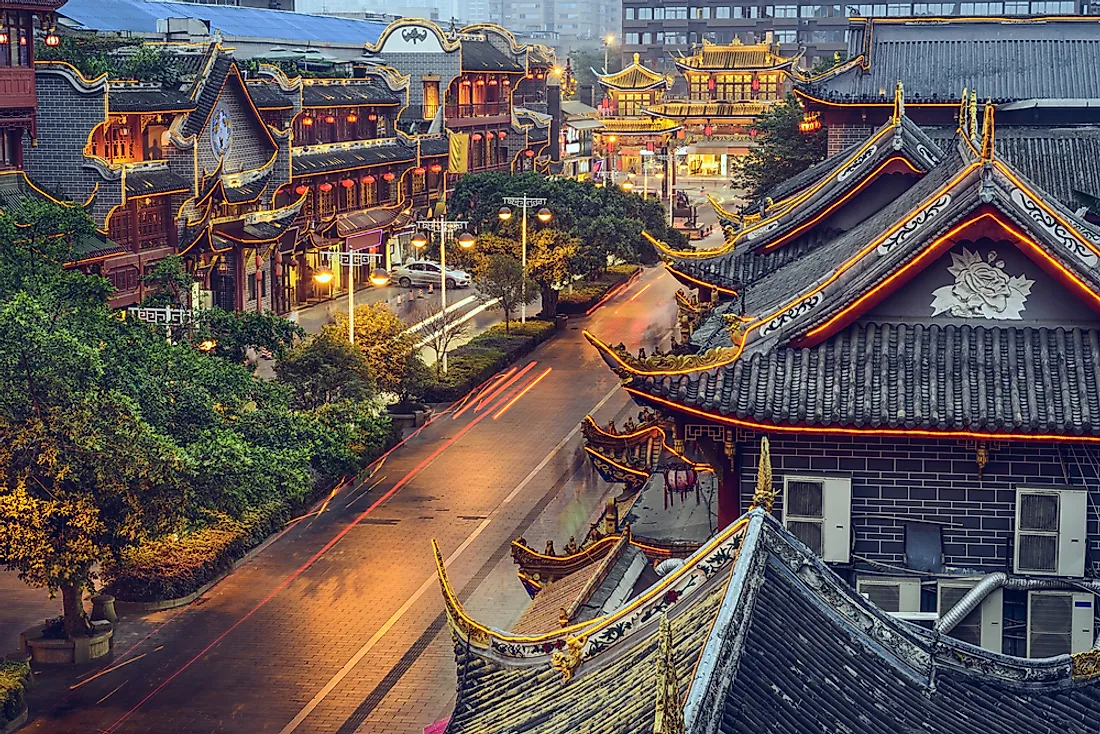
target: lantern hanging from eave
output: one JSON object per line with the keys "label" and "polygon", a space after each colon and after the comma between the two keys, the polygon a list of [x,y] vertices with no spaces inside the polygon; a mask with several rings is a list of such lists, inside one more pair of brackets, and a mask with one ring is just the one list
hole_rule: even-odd
{"label": "lantern hanging from eave", "polygon": [[711,136],[713,132],[713,127],[709,124],[704,126],[703,132],[705,136]]}
{"label": "lantern hanging from eave", "polygon": [[367,120],[373,122],[378,120],[377,116],[375,113],[371,113],[367,115]]}
{"label": "lantern hanging from eave", "polygon": [[[674,493],[678,493],[682,502],[686,500],[687,493],[697,486],[697,476],[695,471],[692,467],[685,465],[665,467],[664,472],[665,487],[664,498],[665,510],[673,503]],[[699,493],[696,492],[697,504],[700,499]]]}
{"label": "lantern hanging from eave", "polygon": [[431,172],[436,173],[440,173],[442,170],[442,165],[437,163],[438,164],[432,164],[430,167]]}
{"label": "lantern hanging from eave", "polygon": [[386,172],[383,176],[383,180],[387,182],[392,182],[396,177],[394,173],[390,172]]}
{"label": "lantern hanging from eave", "polygon": [[354,113],[349,113],[346,117],[346,121],[349,123],[356,123],[358,120],[358,116]]}
{"label": "lantern hanging from eave", "polygon": [[753,77],[751,84],[751,88],[753,92],[758,92],[760,89],[760,81],[758,77]]}
{"label": "lantern hanging from eave", "polygon": [[309,188],[304,185],[300,185],[294,190],[300,196],[304,196],[309,192]]}
{"label": "lantern hanging from eave", "polygon": [[330,124],[334,124],[336,120],[335,116],[333,115],[328,115],[324,118],[326,123]]}
{"label": "lantern hanging from eave", "polygon": [[499,83],[498,82],[495,78],[488,80],[488,84],[491,86],[495,86]]}
{"label": "lantern hanging from eave", "polygon": [[501,131],[498,133],[498,137],[503,140],[506,136],[506,132],[505,131]]}
{"label": "lantern hanging from eave", "polygon": [[376,183],[376,178],[372,175],[369,174],[362,177],[362,182],[369,185]]}
{"label": "lantern hanging from eave", "polygon": [[480,141],[484,138],[483,137],[481,133],[474,133],[472,137],[473,141]]}
{"label": "lantern hanging from eave", "polygon": [[352,188],[355,184],[354,180],[350,179],[345,179],[341,181],[341,185],[346,189]]}
{"label": "lantern hanging from eave", "polygon": [[531,158],[535,157],[535,151],[532,149],[527,149],[524,153],[526,157]]}
{"label": "lantern hanging from eave", "polygon": [[326,193],[331,191],[333,187],[331,183],[325,182],[320,184],[319,188],[321,191]]}
{"label": "lantern hanging from eave", "polygon": [[314,118],[306,116],[301,120],[303,127],[311,127],[314,123]]}
{"label": "lantern hanging from eave", "polygon": [[510,80],[507,78],[506,78],[502,81],[502,85],[505,86],[510,86]]}
{"label": "lantern hanging from eave", "polygon": [[426,173],[426,169],[423,167],[416,167],[413,172],[417,175],[423,175]]}

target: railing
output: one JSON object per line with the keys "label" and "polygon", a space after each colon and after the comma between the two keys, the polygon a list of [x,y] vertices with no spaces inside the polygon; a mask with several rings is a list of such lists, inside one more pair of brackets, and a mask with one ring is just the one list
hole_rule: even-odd
{"label": "railing", "polygon": [[32,107],[36,106],[35,81],[34,69],[27,67],[18,67],[0,66],[0,108],[13,108]]}
{"label": "railing", "polygon": [[446,117],[452,119],[484,117],[507,115],[509,111],[507,103],[501,102],[492,102],[488,103],[478,103],[446,105]]}

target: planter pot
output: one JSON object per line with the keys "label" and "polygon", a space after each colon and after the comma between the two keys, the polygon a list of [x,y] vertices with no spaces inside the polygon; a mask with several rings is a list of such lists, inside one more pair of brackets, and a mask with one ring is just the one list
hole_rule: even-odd
{"label": "planter pot", "polygon": [[113,630],[109,624],[96,624],[92,636],[69,639],[47,639],[42,637],[42,626],[32,628],[22,633],[20,637],[21,650],[30,653],[33,662],[39,664],[65,664],[84,663],[105,656],[110,652]]}

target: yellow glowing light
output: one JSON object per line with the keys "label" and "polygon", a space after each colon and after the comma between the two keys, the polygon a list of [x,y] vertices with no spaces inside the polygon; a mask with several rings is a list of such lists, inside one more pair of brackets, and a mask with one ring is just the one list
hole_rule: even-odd
{"label": "yellow glowing light", "polygon": [[537,216],[541,222],[546,223],[550,221],[552,217],[551,211],[548,208],[544,207],[538,211]]}
{"label": "yellow glowing light", "polygon": [[326,270],[322,270],[314,273],[314,280],[321,284],[327,284],[332,281],[334,276],[332,272]]}
{"label": "yellow glowing light", "polygon": [[387,285],[390,281],[390,274],[384,269],[379,268],[371,272],[370,281],[373,285],[380,287]]}

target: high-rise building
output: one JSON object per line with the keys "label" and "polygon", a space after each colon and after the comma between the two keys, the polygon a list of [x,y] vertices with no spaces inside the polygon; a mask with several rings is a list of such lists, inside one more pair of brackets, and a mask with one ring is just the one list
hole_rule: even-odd
{"label": "high-rise building", "polygon": [[846,50],[846,35],[850,17],[1047,15],[1081,14],[1086,6],[1081,0],[1010,0],[991,2],[917,2],[809,4],[791,0],[778,0],[785,3],[719,0],[685,0],[678,6],[664,0],[622,0],[622,53],[625,60],[637,51],[645,64],[662,71],[672,71],[674,55],[690,53],[692,45],[707,41],[717,44],[728,44],[738,40],[747,44],[764,41],[769,31],[785,55],[793,55],[799,48],[806,48],[803,64],[809,69],[819,60]]}
{"label": "high-rise building", "polygon": [[180,0],[184,2],[214,5],[228,5],[289,11],[295,11],[295,0]]}

